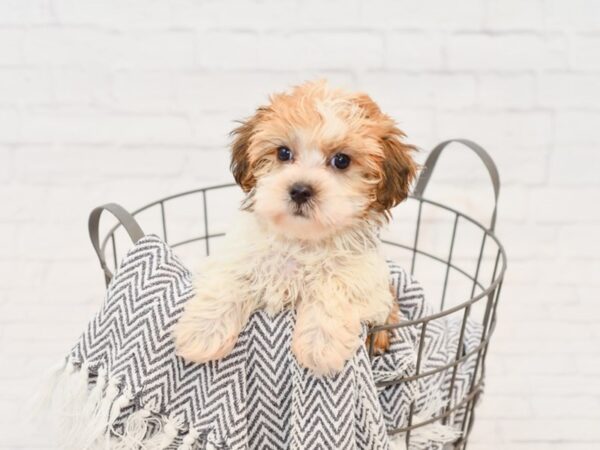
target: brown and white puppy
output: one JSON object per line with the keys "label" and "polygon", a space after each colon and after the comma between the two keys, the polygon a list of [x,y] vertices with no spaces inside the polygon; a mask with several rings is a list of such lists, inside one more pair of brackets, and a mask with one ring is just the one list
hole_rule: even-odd
{"label": "brown and white puppy", "polygon": [[[228,235],[227,249],[208,260],[195,282],[196,295],[188,302],[181,318],[173,330],[178,354],[189,361],[204,362],[222,358],[230,352],[251,314],[259,308],[274,314],[286,308],[296,309],[296,322],[292,340],[292,349],[299,363],[321,375],[339,372],[361,344],[359,337],[361,322],[380,324],[397,320],[398,312],[389,287],[387,264],[380,251],[378,230],[389,216],[389,210],[407,197],[416,169],[411,154],[413,147],[403,142],[404,135],[368,96],[330,88],[325,82],[308,82],[285,93],[273,95],[268,106],[259,107],[255,114],[234,131],[231,168],[237,182],[247,194],[238,223]],[[386,332],[375,337],[375,347],[381,351],[388,345]]]}

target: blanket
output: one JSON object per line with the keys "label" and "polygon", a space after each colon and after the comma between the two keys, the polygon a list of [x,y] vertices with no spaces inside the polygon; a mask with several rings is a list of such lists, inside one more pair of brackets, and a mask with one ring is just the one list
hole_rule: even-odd
{"label": "blanket", "polygon": [[[360,348],[339,374],[328,378],[318,377],[297,363],[289,347],[295,318],[292,310],[272,316],[260,311],[253,315],[231,354],[222,360],[200,365],[186,362],[175,354],[170,332],[183,310],[183,305],[193,295],[191,274],[160,238],[151,235],[143,238],[128,252],[108,287],[104,303],[45,390],[44,402],[52,408],[62,448],[167,449],[390,449],[393,444],[386,430],[405,425],[411,402],[417,415],[427,418],[440,411],[448,378],[445,370],[439,376],[377,389],[377,382],[413,374],[421,327],[411,326],[394,330],[391,349],[388,353],[370,360],[364,347]],[[403,315],[410,320],[429,313],[420,286],[398,266],[390,263],[390,274]],[[421,369],[436,367],[454,357],[457,343],[450,323],[428,328]],[[448,425],[415,429],[411,438],[411,448],[433,448],[458,436],[449,425],[460,425],[461,417],[456,413]],[[459,399],[471,381],[467,367],[456,375],[460,382],[452,397]],[[479,330],[470,324],[464,344],[476,343]],[[438,392],[441,397],[432,399],[431,392]]]}

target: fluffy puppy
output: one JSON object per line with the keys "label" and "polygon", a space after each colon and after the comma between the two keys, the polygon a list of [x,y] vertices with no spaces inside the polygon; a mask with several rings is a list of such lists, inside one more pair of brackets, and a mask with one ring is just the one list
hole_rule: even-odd
{"label": "fluffy puppy", "polygon": [[[297,314],[291,347],[299,363],[318,374],[325,375],[339,372],[361,344],[359,337],[361,322],[376,324],[397,321],[398,314],[388,281],[388,268],[380,250],[378,231],[389,216],[389,209],[406,198],[417,168],[411,156],[413,148],[403,142],[404,135],[368,96],[330,88],[325,81],[304,83],[288,92],[271,96],[269,105],[258,108],[255,114],[233,131],[231,168],[235,179],[247,195],[236,228],[227,235],[227,248],[217,256],[209,258],[195,281],[195,297],[189,301],[173,332],[178,354],[188,360],[198,362],[220,359],[230,352],[251,314],[259,308],[274,314],[286,308],[294,308]],[[387,333],[375,337],[374,344],[379,351],[387,347]]]}

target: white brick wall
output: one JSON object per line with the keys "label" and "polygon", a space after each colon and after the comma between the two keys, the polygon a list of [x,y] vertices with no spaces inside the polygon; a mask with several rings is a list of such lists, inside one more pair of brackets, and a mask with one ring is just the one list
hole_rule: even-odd
{"label": "white brick wall", "polygon": [[[486,146],[497,162],[503,182],[497,230],[509,254],[509,270],[499,311],[499,325],[490,351],[487,395],[478,411],[471,449],[596,449],[600,444],[600,333],[596,324],[600,318],[600,239],[596,236],[600,223],[600,2],[593,0],[440,0],[226,1],[192,0],[0,0],[0,399],[0,449],[47,448],[46,439],[16,414],[31,385],[33,375],[63,355],[101,299],[103,281],[87,239],[86,220],[91,207],[113,200],[132,208],[164,195],[207,184],[230,180],[225,145],[234,120],[248,115],[269,93],[308,78],[327,77],[334,83],[370,92],[399,122],[413,142],[426,150],[443,138],[467,136]],[[488,182],[478,163],[464,152],[443,159],[430,194],[453,200],[483,219],[489,211],[489,188],[473,189]]]}

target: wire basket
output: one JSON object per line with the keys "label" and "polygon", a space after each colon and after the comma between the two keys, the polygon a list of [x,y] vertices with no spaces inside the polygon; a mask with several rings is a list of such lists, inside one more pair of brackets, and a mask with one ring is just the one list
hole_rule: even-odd
{"label": "wire basket", "polygon": [[[507,263],[504,248],[494,233],[500,183],[496,166],[487,152],[472,141],[457,139],[442,142],[432,150],[425,163],[412,195],[394,213],[394,218],[388,230],[381,235],[382,242],[390,257],[405,267],[423,284],[427,293],[427,303],[437,305],[437,312],[428,316],[394,325],[372,327],[369,333],[388,328],[421,327],[415,374],[379,383],[378,387],[418,380],[443,370],[452,375],[445,398],[449,399],[446,405],[430,419],[418,422],[414,417],[414,401],[410,406],[407,424],[401,428],[387,429],[390,435],[403,434],[408,448],[413,430],[436,422],[445,423],[460,412],[462,436],[449,447],[464,450],[474,422],[475,406],[483,390],[485,363],[490,341],[496,322],[496,312]],[[147,229],[160,236],[175,250],[183,261],[192,264],[201,252],[206,255],[218,251],[220,239],[231,217],[230,213],[236,210],[243,195],[236,184],[222,184],[193,190],[162,198],[136,210],[131,214]],[[424,193],[441,152],[452,142],[459,143],[474,151],[484,164],[491,178],[495,202],[489,227],[484,225],[466,214],[443,204],[424,198]],[[481,338],[477,346],[467,352],[457,350],[452,362],[432,371],[422,371],[421,366],[423,342],[426,328],[434,321],[443,319],[453,316],[461,318],[458,350],[462,348],[467,320],[473,317],[481,326]],[[100,243],[95,243],[105,274],[106,282],[110,281],[111,267],[114,271],[118,264],[121,247],[131,245],[126,235],[126,227],[120,222],[106,230]],[[462,398],[452,401],[458,367],[469,360],[472,364],[471,381]],[[373,357],[372,338],[368,356]]]}

